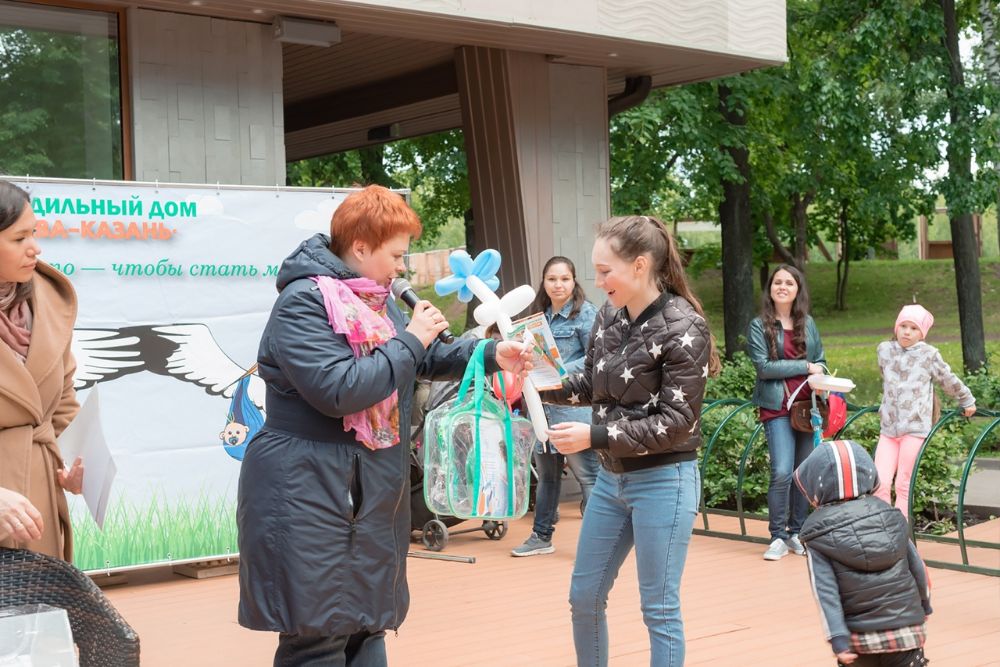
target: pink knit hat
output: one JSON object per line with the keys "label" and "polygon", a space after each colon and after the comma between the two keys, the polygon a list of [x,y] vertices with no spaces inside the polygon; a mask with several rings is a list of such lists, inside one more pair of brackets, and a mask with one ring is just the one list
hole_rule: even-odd
{"label": "pink knit hat", "polygon": [[934,322],[934,318],[932,314],[922,306],[917,304],[911,304],[903,307],[897,317],[893,332],[898,332],[900,325],[904,322],[911,322],[921,331],[922,338],[926,338],[927,334]]}

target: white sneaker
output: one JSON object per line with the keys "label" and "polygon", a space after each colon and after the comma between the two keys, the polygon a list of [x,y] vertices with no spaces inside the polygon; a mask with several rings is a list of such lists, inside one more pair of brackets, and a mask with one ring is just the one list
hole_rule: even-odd
{"label": "white sneaker", "polygon": [[806,551],[797,534],[790,536],[785,542],[789,550],[798,555],[805,555]]}
{"label": "white sneaker", "polygon": [[789,548],[783,539],[778,538],[773,541],[763,556],[764,559],[770,561],[778,561],[789,553]]}

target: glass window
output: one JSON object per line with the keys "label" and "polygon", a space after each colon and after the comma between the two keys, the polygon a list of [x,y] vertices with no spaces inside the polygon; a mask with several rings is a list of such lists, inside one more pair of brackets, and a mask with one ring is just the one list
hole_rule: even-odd
{"label": "glass window", "polygon": [[123,179],[122,95],[120,69],[118,12],[89,11],[0,0],[0,174],[62,177]]}

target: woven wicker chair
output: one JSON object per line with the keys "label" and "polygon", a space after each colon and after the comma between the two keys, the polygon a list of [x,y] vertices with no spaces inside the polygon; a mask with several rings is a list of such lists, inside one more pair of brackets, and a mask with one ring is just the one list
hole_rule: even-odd
{"label": "woven wicker chair", "polygon": [[82,572],[65,561],[30,551],[0,548],[0,607],[5,607],[44,603],[67,611],[75,642],[79,649],[81,667],[130,667],[139,665],[139,637],[113,607],[99,588]]}

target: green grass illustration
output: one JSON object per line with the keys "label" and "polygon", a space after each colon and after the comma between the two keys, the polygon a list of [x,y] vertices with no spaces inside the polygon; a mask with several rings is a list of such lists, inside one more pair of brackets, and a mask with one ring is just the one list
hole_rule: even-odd
{"label": "green grass illustration", "polygon": [[85,571],[235,553],[237,549],[236,503],[223,494],[202,492],[197,496],[167,500],[161,491],[139,506],[124,497],[117,498],[107,510],[103,532],[95,523],[86,509],[81,506],[74,509],[71,518],[73,526],[74,564]]}

